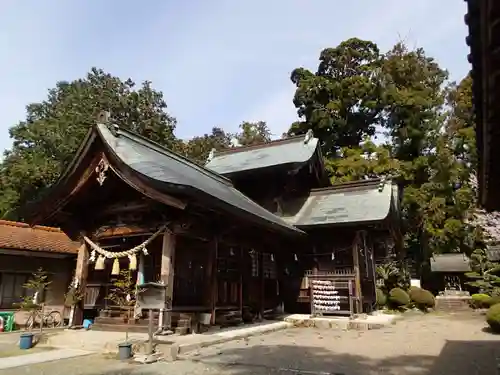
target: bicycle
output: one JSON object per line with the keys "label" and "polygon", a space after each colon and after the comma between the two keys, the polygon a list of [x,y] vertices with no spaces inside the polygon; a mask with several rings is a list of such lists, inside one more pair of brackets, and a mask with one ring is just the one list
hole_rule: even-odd
{"label": "bicycle", "polygon": [[35,327],[41,328],[45,327],[50,328],[57,328],[62,326],[63,322],[62,317],[60,312],[55,310],[45,314],[40,310],[34,310],[27,319],[25,323],[25,330],[31,330]]}

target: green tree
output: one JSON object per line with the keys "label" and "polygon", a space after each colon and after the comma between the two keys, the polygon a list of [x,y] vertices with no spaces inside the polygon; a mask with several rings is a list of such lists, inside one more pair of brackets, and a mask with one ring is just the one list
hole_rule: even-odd
{"label": "green tree", "polygon": [[47,98],[41,102],[28,105],[26,119],[10,129],[10,135],[13,140],[13,148],[6,152],[0,170],[0,216],[14,218],[13,212],[17,207],[38,196],[41,191],[52,184],[71,160],[90,127],[95,123],[96,115],[103,110],[110,111],[114,120],[118,125],[136,132],[167,147],[176,148],[178,143],[174,135],[176,120],[166,112],[166,105],[162,93],[153,89],[150,82],[144,82],[138,89],[131,79],[124,81],[94,67],[85,78],[69,82],[58,82],[55,88],[49,90]]}
{"label": "green tree", "polygon": [[453,83],[447,89],[447,104],[449,109],[436,143],[432,158],[429,158],[432,173],[428,181],[422,184],[420,189],[424,196],[425,205],[421,204],[424,229],[429,235],[430,251],[435,252],[446,252],[461,251],[471,254],[480,238],[473,221],[476,210],[476,190],[471,177],[475,174],[477,160],[475,146],[475,136],[473,118],[471,80],[469,76],[463,79],[458,85]]}
{"label": "green tree", "polygon": [[185,156],[201,165],[204,165],[211,151],[214,149],[218,151],[232,147],[232,143],[233,135],[225,132],[222,128],[214,127],[211,133],[195,137],[185,142],[183,142],[178,146],[178,150],[185,155]]}
{"label": "green tree", "polygon": [[446,198],[442,196],[443,189],[449,189],[443,187],[444,176],[449,172],[444,165],[440,166],[447,170],[438,171],[434,169],[440,162],[449,163],[446,145],[442,143],[438,148],[438,143],[445,119],[444,111],[445,93],[444,86],[448,74],[431,58],[426,55],[423,49],[410,50],[402,43],[398,43],[384,56],[380,71],[381,98],[384,109],[383,116],[383,125],[387,130],[392,145],[393,155],[399,162],[400,170],[398,182],[403,189],[403,209],[406,243],[406,247],[413,259],[420,263],[424,262],[437,248],[430,245],[435,232],[430,231],[429,221],[432,215],[434,223],[438,223],[441,229],[444,224]]}
{"label": "green tree", "polygon": [[320,61],[316,74],[304,68],[296,68],[291,75],[291,80],[297,87],[294,98],[294,104],[297,108],[300,121],[292,124],[289,134],[302,134],[311,128],[317,137],[321,140],[323,155],[328,158],[334,156],[341,147],[358,146],[365,136],[374,135],[376,126],[380,121],[381,108],[380,103],[380,88],[378,74],[381,60],[379,50],[375,43],[355,38],[351,38],[341,43],[337,47],[324,49],[320,55]]}
{"label": "green tree", "polygon": [[384,176],[397,176],[399,172],[399,164],[398,160],[394,159],[391,154],[391,149],[389,145],[377,145],[368,138],[358,147],[345,147],[340,150],[339,157],[325,160],[325,166],[331,177],[332,183],[351,181],[369,178],[374,178]]}
{"label": "green tree", "polygon": [[472,100],[472,79],[469,74],[459,84],[453,83],[448,87],[447,104],[450,109],[446,128],[446,132],[451,141],[451,146],[457,159],[463,162],[470,170],[470,172],[477,172],[477,155],[475,131],[475,121]]}
{"label": "green tree", "polygon": [[272,134],[266,122],[262,121],[254,122],[249,122],[245,121],[239,125],[239,132],[234,135],[235,139],[239,145],[244,146],[259,144],[271,141]]}

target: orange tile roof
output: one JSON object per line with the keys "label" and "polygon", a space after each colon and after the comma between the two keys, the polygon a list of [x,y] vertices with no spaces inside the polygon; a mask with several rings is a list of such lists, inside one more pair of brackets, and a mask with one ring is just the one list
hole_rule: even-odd
{"label": "orange tile roof", "polygon": [[34,251],[74,254],[78,252],[79,243],[73,241],[68,237],[60,229],[56,228],[41,226],[37,226],[31,227],[27,224],[13,221],[0,220],[0,249],[10,249]]}

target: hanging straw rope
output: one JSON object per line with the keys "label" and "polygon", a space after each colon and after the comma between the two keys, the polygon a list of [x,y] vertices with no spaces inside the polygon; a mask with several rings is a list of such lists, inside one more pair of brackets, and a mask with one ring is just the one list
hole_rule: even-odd
{"label": "hanging straw rope", "polygon": [[97,270],[103,270],[105,267],[105,259],[114,259],[112,271],[112,275],[119,275],[119,258],[129,257],[129,269],[135,270],[137,266],[137,259],[136,254],[142,251],[146,255],[148,255],[147,246],[159,235],[167,229],[167,225],[161,226],[161,228],[145,241],[139,245],[129,250],[116,252],[107,251],[96,244],[86,236],[83,237],[85,242],[89,245],[92,251],[89,261],[96,263],[95,268]]}

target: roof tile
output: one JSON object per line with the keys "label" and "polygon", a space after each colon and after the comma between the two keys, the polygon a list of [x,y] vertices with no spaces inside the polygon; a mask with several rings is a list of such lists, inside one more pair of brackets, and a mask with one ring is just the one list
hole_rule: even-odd
{"label": "roof tile", "polygon": [[80,245],[79,243],[71,240],[60,229],[56,228],[41,226],[37,226],[31,227],[27,224],[13,221],[0,220],[0,249],[9,249],[35,251],[72,254],[76,254]]}

